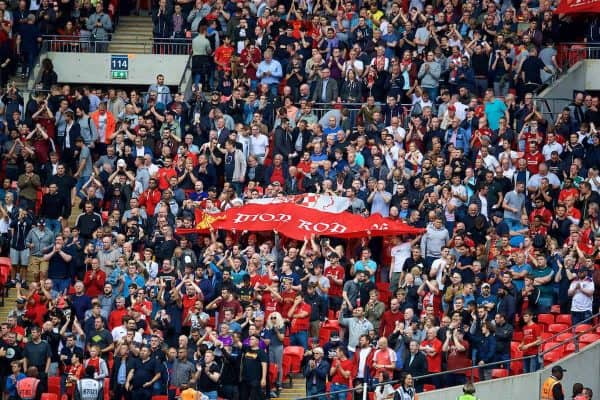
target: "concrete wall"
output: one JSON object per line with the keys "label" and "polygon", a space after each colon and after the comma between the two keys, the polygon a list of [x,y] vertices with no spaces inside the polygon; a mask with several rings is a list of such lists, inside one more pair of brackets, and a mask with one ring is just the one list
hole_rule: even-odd
{"label": "concrete wall", "polygon": [[[539,399],[541,384],[550,374],[553,364],[535,373],[521,375],[481,382],[476,384],[477,397],[484,400],[526,399],[531,400]],[[595,394],[600,392],[600,342],[585,348],[580,352],[569,356],[557,363],[567,370],[563,379],[563,387],[565,394],[565,398],[570,398],[571,390],[574,383],[579,382],[592,389]],[[461,386],[419,394],[419,400],[442,400],[455,399],[462,394]]]}
{"label": "concrete wall", "polygon": [[93,83],[99,85],[149,85],[156,82],[155,76],[161,73],[165,75],[165,83],[170,86],[178,86],[185,70],[188,55],[170,55],[166,56],[147,54],[129,54],[129,62],[128,79],[123,80],[117,79],[111,79],[111,71],[110,66],[111,54],[107,53],[98,54],[88,53],[66,53],[50,52],[46,55],[52,60],[60,82],[69,83]]}

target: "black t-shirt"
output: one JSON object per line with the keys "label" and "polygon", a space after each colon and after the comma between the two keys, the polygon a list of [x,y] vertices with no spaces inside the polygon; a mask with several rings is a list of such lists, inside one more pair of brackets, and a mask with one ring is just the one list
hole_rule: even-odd
{"label": "black t-shirt", "polygon": [[10,345],[3,341],[0,344],[0,348],[5,350],[6,352],[5,356],[0,357],[0,376],[7,376],[12,373],[10,365],[11,361],[21,360],[23,357],[23,353],[20,347],[16,344]]}
{"label": "black t-shirt", "polygon": [[545,64],[541,60],[541,59],[536,56],[530,56],[522,63],[522,70],[525,76],[525,83],[536,83],[541,84],[541,79],[540,70],[544,69]]}
{"label": "black t-shirt", "polygon": [[[210,392],[218,390],[219,386],[219,381],[215,382],[211,379],[210,379],[205,370],[204,366],[198,380],[197,387],[201,392]],[[216,372],[221,373],[221,365],[215,361],[209,366],[209,370],[211,374]]]}
{"label": "black t-shirt", "polygon": [[262,350],[258,349],[254,350],[250,348],[246,348],[244,353],[242,357],[242,382],[251,384],[256,385],[260,384],[262,377],[262,363],[266,363],[267,361],[266,353]]}
{"label": "black t-shirt", "polygon": [[150,358],[144,362],[140,359],[136,360],[133,365],[135,371],[131,383],[134,389],[141,388],[145,383],[150,382],[159,371],[158,364],[155,358]]}

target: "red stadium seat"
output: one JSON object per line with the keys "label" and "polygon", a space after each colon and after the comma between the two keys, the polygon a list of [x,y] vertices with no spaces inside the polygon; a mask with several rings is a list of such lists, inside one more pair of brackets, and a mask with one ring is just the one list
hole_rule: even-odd
{"label": "red stadium seat", "polygon": [[41,398],[41,400],[58,400],[59,398],[59,396],[57,394],[53,393],[42,393]]}
{"label": "red stadium seat", "polygon": [[576,348],[575,343],[571,342],[567,344],[566,343],[564,355],[569,355],[575,352],[576,350]]}
{"label": "red stadium seat", "polygon": [[436,390],[436,386],[432,384],[424,384],[423,387],[423,391],[426,392]]}
{"label": "red stadium seat", "polygon": [[543,332],[541,335],[541,337],[543,341],[547,341],[551,339],[552,338],[554,334],[550,332]]}
{"label": "red stadium seat", "polygon": [[593,330],[593,326],[589,324],[580,324],[575,327],[575,332],[578,333],[585,333],[590,332]]}
{"label": "red stadium seat", "polygon": [[8,266],[10,267],[12,263],[9,257],[0,257],[0,266]]}
{"label": "red stadium seat", "polygon": [[556,318],[555,322],[559,324],[563,324],[572,325],[571,315],[569,314],[559,314],[561,315],[557,315]]}
{"label": "red stadium seat", "polygon": [[543,358],[544,360],[544,366],[551,364],[557,361],[561,358],[562,358],[562,351],[553,351],[546,353]]}
{"label": "red stadium seat", "polygon": [[580,343],[583,343],[588,344],[593,343],[600,339],[600,335],[592,333],[588,333],[580,336],[579,339]]}
{"label": "red stadium seat", "polygon": [[473,382],[481,380],[479,378],[479,370],[478,368],[474,368],[465,371],[465,375],[468,381],[469,381],[472,375],[473,378],[472,380]]}
{"label": "red stadium seat", "polygon": [[[283,363],[286,364],[286,360],[289,367],[288,373],[292,373],[296,374],[301,372],[300,366],[302,359],[304,355],[304,348],[300,346],[288,346],[284,348],[283,357]],[[283,370],[286,371],[286,369],[284,366]]]}
{"label": "red stadium seat", "polygon": [[572,333],[561,333],[563,334],[560,334],[554,339],[558,342],[564,342],[568,341],[574,337],[574,334]]}
{"label": "red stadium seat", "polygon": [[49,378],[48,376],[48,393],[51,393],[56,395],[58,397],[54,400],[57,400],[61,393],[61,377],[54,376],[50,376]]}
{"label": "red stadium seat", "polygon": [[538,323],[545,325],[546,329],[547,331],[547,327],[555,323],[555,316],[552,314],[539,314],[537,318]]}
{"label": "red stadium seat", "polygon": [[568,329],[569,327],[569,325],[560,323],[555,323],[548,326],[548,332],[555,334],[556,333],[560,333]]}
{"label": "red stadium seat", "polygon": [[544,352],[549,351],[557,351],[561,352],[561,355],[564,351],[564,347],[560,344],[562,343],[554,342],[547,342],[542,345],[542,349]]}
{"label": "red stadium seat", "polygon": [[168,396],[164,395],[156,395],[152,396],[151,400],[168,400]]}
{"label": "red stadium seat", "polygon": [[493,379],[499,378],[503,378],[509,376],[509,370],[507,369],[492,369],[492,375],[491,375]]}
{"label": "red stadium seat", "polygon": [[269,376],[270,388],[274,388],[277,382],[278,372],[278,368],[277,364],[271,363],[269,363]]}
{"label": "red stadium seat", "polygon": [[[104,395],[104,399],[102,400],[110,400],[111,395],[110,390],[104,390],[103,393]],[[104,378],[104,388],[110,388],[110,378]],[[119,399],[117,400],[122,400],[120,399]]]}

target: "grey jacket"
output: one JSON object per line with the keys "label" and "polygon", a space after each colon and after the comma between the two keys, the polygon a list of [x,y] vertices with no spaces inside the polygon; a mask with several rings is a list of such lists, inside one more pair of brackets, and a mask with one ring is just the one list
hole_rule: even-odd
{"label": "grey jacket", "polygon": [[[94,13],[88,18],[86,26],[87,28],[95,38],[95,40],[105,41],[109,39],[109,33],[112,32],[113,28],[112,22],[108,14],[104,13],[100,14]],[[101,26],[97,26],[97,22],[100,22]]]}
{"label": "grey jacket", "polygon": [[55,237],[54,233],[50,230],[46,228],[42,231],[37,226],[30,230],[25,240],[27,246],[33,245],[30,249],[30,255],[33,256],[41,257],[45,254],[47,250],[54,246]]}
{"label": "grey jacket", "polygon": [[431,225],[427,227],[426,233],[422,236],[420,245],[423,256],[428,257],[440,257],[442,247],[446,245],[450,238],[448,230],[445,228],[440,229],[436,229]]}
{"label": "grey jacket", "polygon": [[95,124],[88,115],[86,115],[78,119],[78,122],[80,126],[80,132],[85,144],[88,146],[92,143],[96,142],[98,139],[98,135],[97,128]]}
{"label": "grey jacket", "polygon": [[[441,73],[441,67],[439,63],[435,61],[423,63],[420,68],[418,74],[418,78],[421,79],[421,87],[428,88],[434,88],[439,87],[439,80]],[[429,65],[429,70],[426,70],[426,65]]]}

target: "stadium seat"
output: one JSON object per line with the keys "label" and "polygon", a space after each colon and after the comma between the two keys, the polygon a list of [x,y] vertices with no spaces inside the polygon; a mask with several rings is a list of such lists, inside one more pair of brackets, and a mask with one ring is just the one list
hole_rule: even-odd
{"label": "stadium seat", "polygon": [[588,333],[580,336],[579,339],[580,343],[583,343],[588,344],[593,343],[600,339],[600,335],[592,333]]}
{"label": "stadium seat", "polygon": [[41,398],[41,400],[59,400],[59,396],[57,394],[53,393],[42,393]]}
{"label": "stadium seat", "polygon": [[305,349],[300,346],[288,346],[284,348],[283,357],[283,363],[285,363],[287,359],[289,365],[289,369],[288,373],[300,373],[301,371],[300,367],[302,359],[303,358]]}
{"label": "stadium seat", "polygon": [[475,382],[480,380],[479,377],[479,368],[473,368],[465,371],[465,375],[468,381],[470,381],[472,375],[472,381]]}
{"label": "stadium seat", "polygon": [[562,351],[552,351],[547,353],[543,355],[544,362],[544,366],[551,364],[557,361],[561,358],[562,358]]}
{"label": "stadium seat", "polygon": [[514,341],[521,342],[523,338],[523,332],[519,331],[515,331],[514,333],[513,331],[513,336],[512,340]]}
{"label": "stadium seat", "polygon": [[423,391],[426,392],[436,390],[436,386],[432,384],[424,384],[423,387]]}
{"label": "stadium seat", "polygon": [[[110,390],[104,390],[103,393],[104,395],[104,399],[102,400],[110,400],[111,396]],[[110,378],[104,378],[104,388],[110,388]],[[120,399],[119,399],[117,400],[122,400]]]}
{"label": "stadium seat", "polygon": [[269,376],[270,388],[274,388],[277,382],[278,372],[278,368],[277,364],[271,363],[269,363]]}
{"label": "stadium seat", "polygon": [[560,314],[561,312],[560,305],[553,305],[550,312],[553,314]]}
{"label": "stadium seat", "polygon": [[60,396],[61,392],[61,377],[54,376],[50,376],[49,378],[48,376],[48,393],[56,394],[57,398],[53,400],[58,400],[58,396]]}
{"label": "stadium seat", "polygon": [[561,343],[557,342],[547,342],[542,345],[542,349],[544,352],[549,351],[558,351],[562,354],[564,351],[564,346],[561,346]]}
{"label": "stadium seat", "polygon": [[505,369],[492,369],[492,375],[491,375],[493,379],[499,378],[503,378],[509,376],[509,370]]}
{"label": "stadium seat", "polygon": [[572,325],[571,315],[569,314],[559,314],[561,315],[557,315],[556,318],[555,322],[559,324],[563,324]]}
{"label": "stadium seat", "polygon": [[156,395],[152,396],[151,400],[168,400],[168,396],[164,395]]}
{"label": "stadium seat", "polygon": [[546,327],[545,330],[547,330],[547,327],[555,323],[555,316],[552,314],[539,314],[537,318],[538,323],[542,324]]}
{"label": "stadium seat", "polygon": [[566,343],[564,355],[569,355],[575,352],[576,351],[576,347],[574,342],[571,342],[567,344]]}
{"label": "stadium seat", "polygon": [[541,335],[542,341],[546,341],[551,340],[554,334],[550,332],[543,332]]}
{"label": "stadium seat", "polygon": [[555,340],[558,342],[564,342],[568,341],[574,337],[574,334],[572,333],[563,333],[556,336]]}
{"label": "stadium seat", "polygon": [[593,326],[589,324],[580,324],[575,327],[575,332],[578,333],[585,333],[590,332],[593,330]]}
{"label": "stadium seat", "polygon": [[553,333],[553,334],[560,333],[568,329],[570,325],[558,323],[555,323],[548,326],[548,332]]}
{"label": "stadium seat", "polygon": [[10,267],[11,265],[11,261],[9,257],[0,257],[0,265],[3,266],[5,265]]}

